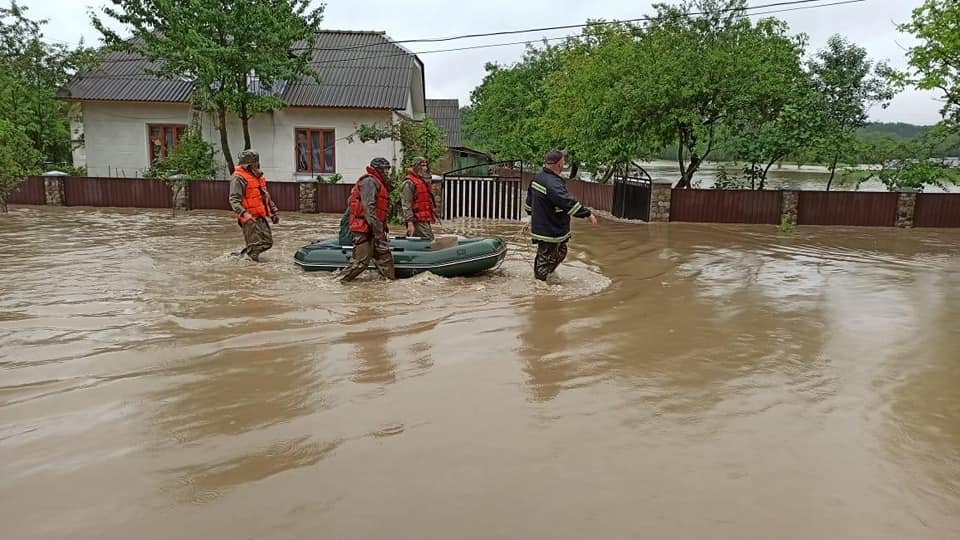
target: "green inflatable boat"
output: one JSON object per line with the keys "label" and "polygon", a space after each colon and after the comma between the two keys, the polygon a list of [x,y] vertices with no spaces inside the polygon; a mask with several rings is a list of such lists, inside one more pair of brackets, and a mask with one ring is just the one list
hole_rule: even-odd
{"label": "green inflatable boat", "polygon": [[[427,272],[446,277],[469,276],[498,268],[505,258],[507,246],[500,238],[479,238],[465,239],[454,236],[443,236],[432,242],[426,239],[413,237],[393,237],[390,241],[397,278],[407,278],[423,272]],[[294,262],[306,271],[337,271],[349,265],[352,254],[352,245],[342,244],[338,237],[314,242],[299,249],[294,256]],[[367,269],[376,269],[372,260]]]}

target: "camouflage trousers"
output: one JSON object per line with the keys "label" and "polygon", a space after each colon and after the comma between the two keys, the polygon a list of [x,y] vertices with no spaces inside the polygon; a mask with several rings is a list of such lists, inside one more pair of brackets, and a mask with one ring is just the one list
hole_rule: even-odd
{"label": "camouflage trousers", "polygon": [[545,281],[549,275],[554,272],[559,265],[567,257],[567,241],[557,243],[539,242],[534,264],[534,274],[536,279]]}
{"label": "camouflage trousers", "polygon": [[261,217],[256,219],[249,220],[241,226],[243,232],[246,245],[241,254],[245,254],[255,261],[259,261],[259,255],[271,248],[273,244],[272,233],[269,223],[266,218]]}
{"label": "camouflage trousers", "polygon": [[431,240],[431,241],[435,239],[431,223],[427,222],[414,222],[414,236],[415,236]]}
{"label": "camouflage trousers", "polygon": [[389,246],[389,241],[386,237],[378,238],[371,233],[353,233],[353,255],[351,264],[342,271],[340,282],[347,282],[352,281],[366,270],[372,258],[380,274],[384,277],[391,280],[396,279],[393,256]]}

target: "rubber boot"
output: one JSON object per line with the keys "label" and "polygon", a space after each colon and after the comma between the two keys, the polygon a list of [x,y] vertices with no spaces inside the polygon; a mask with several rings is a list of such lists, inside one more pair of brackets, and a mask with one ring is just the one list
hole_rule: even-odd
{"label": "rubber boot", "polygon": [[350,266],[346,267],[341,274],[340,282],[345,283],[353,280],[364,272],[367,267],[366,261],[353,261]]}
{"label": "rubber boot", "polygon": [[396,280],[394,261],[392,253],[387,253],[380,256],[376,259],[375,263],[381,275],[389,280]]}

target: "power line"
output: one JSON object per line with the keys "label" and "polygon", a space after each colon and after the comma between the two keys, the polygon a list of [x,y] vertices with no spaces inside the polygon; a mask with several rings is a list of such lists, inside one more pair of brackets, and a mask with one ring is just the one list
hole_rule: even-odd
{"label": "power line", "polygon": [[[657,20],[657,16],[645,16],[639,18],[527,29],[462,35],[436,38],[422,38],[362,44],[345,47],[322,48],[294,47],[290,51],[303,51],[307,50],[329,52],[351,51],[375,47],[386,47],[407,43],[423,43],[442,42],[473,38],[568,29]],[[868,0],[848,0],[811,5],[825,0],[791,0],[746,7],[720,10],[713,12],[689,12],[689,15],[704,15],[742,11],[746,15],[751,16],[771,14],[866,2]],[[379,55],[366,57],[338,59],[316,62],[320,64],[357,61],[372,58],[384,58],[396,56],[418,55],[496,47],[526,43],[533,40],[524,41],[415,52],[395,53],[391,55]],[[753,10],[782,6],[794,6],[804,4],[799,7],[780,9],[758,12],[749,12]],[[109,61],[114,63],[140,61],[142,58],[123,58]],[[569,37],[582,37],[582,33]],[[550,40],[567,39],[563,38],[549,38]]]}
{"label": "power line", "polygon": [[[657,20],[656,16],[645,16],[631,19],[608,21],[602,21],[580,24],[533,28],[516,30],[471,34],[467,34],[434,38],[421,38],[392,41],[396,44],[442,42],[481,37],[487,37],[508,35],[577,28],[584,28],[592,26],[597,26]],[[689,15],[703,15],[760,9],[775,7],[815,3],[823,0],[790,0],[740,8],[732,8],[710,12],[689,12]],[[316,50],[332,51],[360,49],[381,44],[364,44],[341,48],[320,49]],[[842,3],[859,3],[867,0],[850,0]]]}
{"label": "power line", "polygon": [[[341,63],[404,57],[482,49],[527,44],[537,41],[544,41],[551,42],[586,37],[584,33],[573,35],[549,38],[544,38],[537,40],[530,39],[519,41],[430,50],[355,57],[349,57],[313,62],[313,65],[322,66]],[[832,2],[788,8],[784,8],[745,14],[751,16],[775,14],[828,7],[862,3],[868,0],[840,0]],[[141,80],[159,80],[177,82],[172,79],[135,75],[83,75],[81,79]],[[803,0],[798,1],[750,7],[745,9],[755,9],[769,7],[773,5],[792,4],[818,2],[823,0]],[[373,69],[407,69],[407,66],[395,65],[374,65],[363,67]],[[142,58],[124,58],[106,61],[105,63],[138,62],[145,60]],[[339,49],[315,49],[323,51],[342,51],[353,50],[361,46]],[[377,46],[390,46],[391,43],[376,43]],[[575,25],[580,28],[592,25]],[[613,22],[598,24],[614,24]]]}

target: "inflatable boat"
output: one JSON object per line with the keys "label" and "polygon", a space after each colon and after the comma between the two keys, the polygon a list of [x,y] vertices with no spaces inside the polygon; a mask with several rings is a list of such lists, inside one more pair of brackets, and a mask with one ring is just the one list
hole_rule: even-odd
{"label": "inflatable boat", "polygon": [[[394,260],[396,277],[407,278],[423,272],[428,272],[445,277],[469,276],[498,268],[505,258],[507,249],[505,242],[498,238],[462,238],[447,235],[438,237],[435,241],[417,237],[394,237],[389,241]],[[300,248],[294,255],[294,262],[305,271],[337,271],[350,265],[353,245],[343,245],[337,237],[314,242]],[[372,259],[367,268],[376,270]]]}

